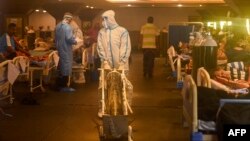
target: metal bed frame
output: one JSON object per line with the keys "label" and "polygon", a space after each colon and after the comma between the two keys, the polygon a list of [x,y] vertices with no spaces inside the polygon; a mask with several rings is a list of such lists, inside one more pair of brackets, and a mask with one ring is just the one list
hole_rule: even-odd
{"label": "metal bed frame", "polygon": [[[20,72],[19,76],[22,76],[20,77],[24,76],[26,80],[29,80],[29,69],[30,61],[28,57],[24,56],[18,56],[14,58],[13,61],[14,65],[18,68],[19,68]],[[22,64],[23,62],[25,66],[24,70],[23,71]]]}
{"label": "metal bed frame", "polygon": [[0,100],[9,99],[9,101],[12,105],[14,99],[12,90],[12,86],[10,82],[9,83],[7,76],[8,76],[7,72],[8,74],[7,70],[8,72],[8,67],[9,63],[12,63],[12,60],[7,60],[1,63],[0,64],[0,68],[2,72],[3,70],[3,74],[1,74],[3,78],[2,82],[0,84],[0,92],[2,92],[0,98]]}
{"label": "metal bed frame", "polygon": [[[198,131],[198,103],[197,98],[198,100],[197,90],[197,86],[202,86],[209,88],[211,88],[213,84],[214,86],[212,79],[211,81],[209,74],[203,67],[198,69],[197,74],[197,85],[195,83],[191,75],[187,75],[184,81],[184,85],[181,93],[183,98],[183,121],[184,125],[187,125],[192,128],[190,130],[190,134],[197,133]],[[216,116],[218,116],[218,114],[225,103],[231,103],[235,104],[242,103],[249,103],[250,105],[250,100],[242,99],[220,99],[220,105]],[[212,134],[203,134],[202,137],[202,141],[216,141],[218,140],[216,135]],[[219,87],[218,89],[225,90],[227,90],[223,87]],[[231,91],[226,91],[229,92]]]}
{"label": "metal bed frame", "polygon": [[[58,57],[57,51],[52,51],[48,56],[48,58],[45,65],[41,67],[37,66],[30,66],[29,70],[30,72],[30,92],[34,92],[35,89],[40,88],[41,88],[42,92],[45,92],[45,88],[43,86],[43,80],[44,76],[48,76],[50,71],[55,68],[56,68],[57,65],[54,59],[54,55],[57,55]],[[40,80],[39,85],[35,86],[32,85],[34,85],[33,82],[34,77],[33,75],[34,71],[39,71],[43,73],[41,74],[40,75]]]}

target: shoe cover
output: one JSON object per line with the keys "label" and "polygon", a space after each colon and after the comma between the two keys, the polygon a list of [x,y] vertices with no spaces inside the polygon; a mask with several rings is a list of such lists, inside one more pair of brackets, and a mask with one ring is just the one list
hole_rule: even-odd
{"label": "shoe cover", "polygon": [[75,89],[68,87],[63,87],[65,88],[61,88],[60,91],[61,92],[75,92]]}

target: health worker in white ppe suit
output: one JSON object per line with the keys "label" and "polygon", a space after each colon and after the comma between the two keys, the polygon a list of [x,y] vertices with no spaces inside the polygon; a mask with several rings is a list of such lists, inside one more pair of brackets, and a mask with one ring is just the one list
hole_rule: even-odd
{"label": "health worker in white ppe suit", "polygon": [[102,22],[103,28],[99,31],[97,43],[97,51],[101,60],[103,69],[109,69],[128,70],[128,62],[131,50],[131,46],[129,34],[127,30],[125,28],[118,25],[115,19],[115,12],[112,10],[108,10],[102,14]]}

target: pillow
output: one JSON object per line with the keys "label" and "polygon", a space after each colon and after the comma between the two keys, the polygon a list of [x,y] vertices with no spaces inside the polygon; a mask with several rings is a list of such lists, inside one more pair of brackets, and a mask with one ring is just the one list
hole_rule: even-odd
{"label": "pillow", "polygon": [[230,67],[231,68],[235,68],[241,71],[244,71],[244,64],[241,60],[240,62],[232,62],[227,64],[227,71],[231,71]]}
{"label": "pillow", "polygon": [[231,76],[232,80],[236,81],[237,80],[245,80],[246,74],[246,72],[244,71],[239,70],[235,68],[232,68],[231,66],[230,70],[231,72]]}

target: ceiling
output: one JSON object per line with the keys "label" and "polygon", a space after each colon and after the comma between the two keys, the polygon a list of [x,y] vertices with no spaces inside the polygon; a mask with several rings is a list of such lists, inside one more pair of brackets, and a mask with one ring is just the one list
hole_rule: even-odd
{"label": "ceiling", "polygon": [[[249,0],[216,0],[217,2],[214,0],[126,0],[127,2],[123,0],[119,2],[112,0],[108,0],[115,2],[113,3],[109,2],[105,0],[0,0],[0,13],[7,14],[28,14],[33,10],[38,8],[42,8],[46,10],[54,16],[57,17],[61,16],[65,11],[74,11],[71,13],[76,13],[82,16],[82,18],[88,18],[92,17],[96,14],[103,9],[123,7],[156,7],[154,8],[161,7],[177,7],[177,4],[181,3],[183,8],[188,7],[197,8],[197,11],[203,16],[212,16],[225,15],[226,11],[231,11],[231,16],[240,16],[242,17],[250,15],[250,7]],[[89,7],[93,7],[92,9]]]}

